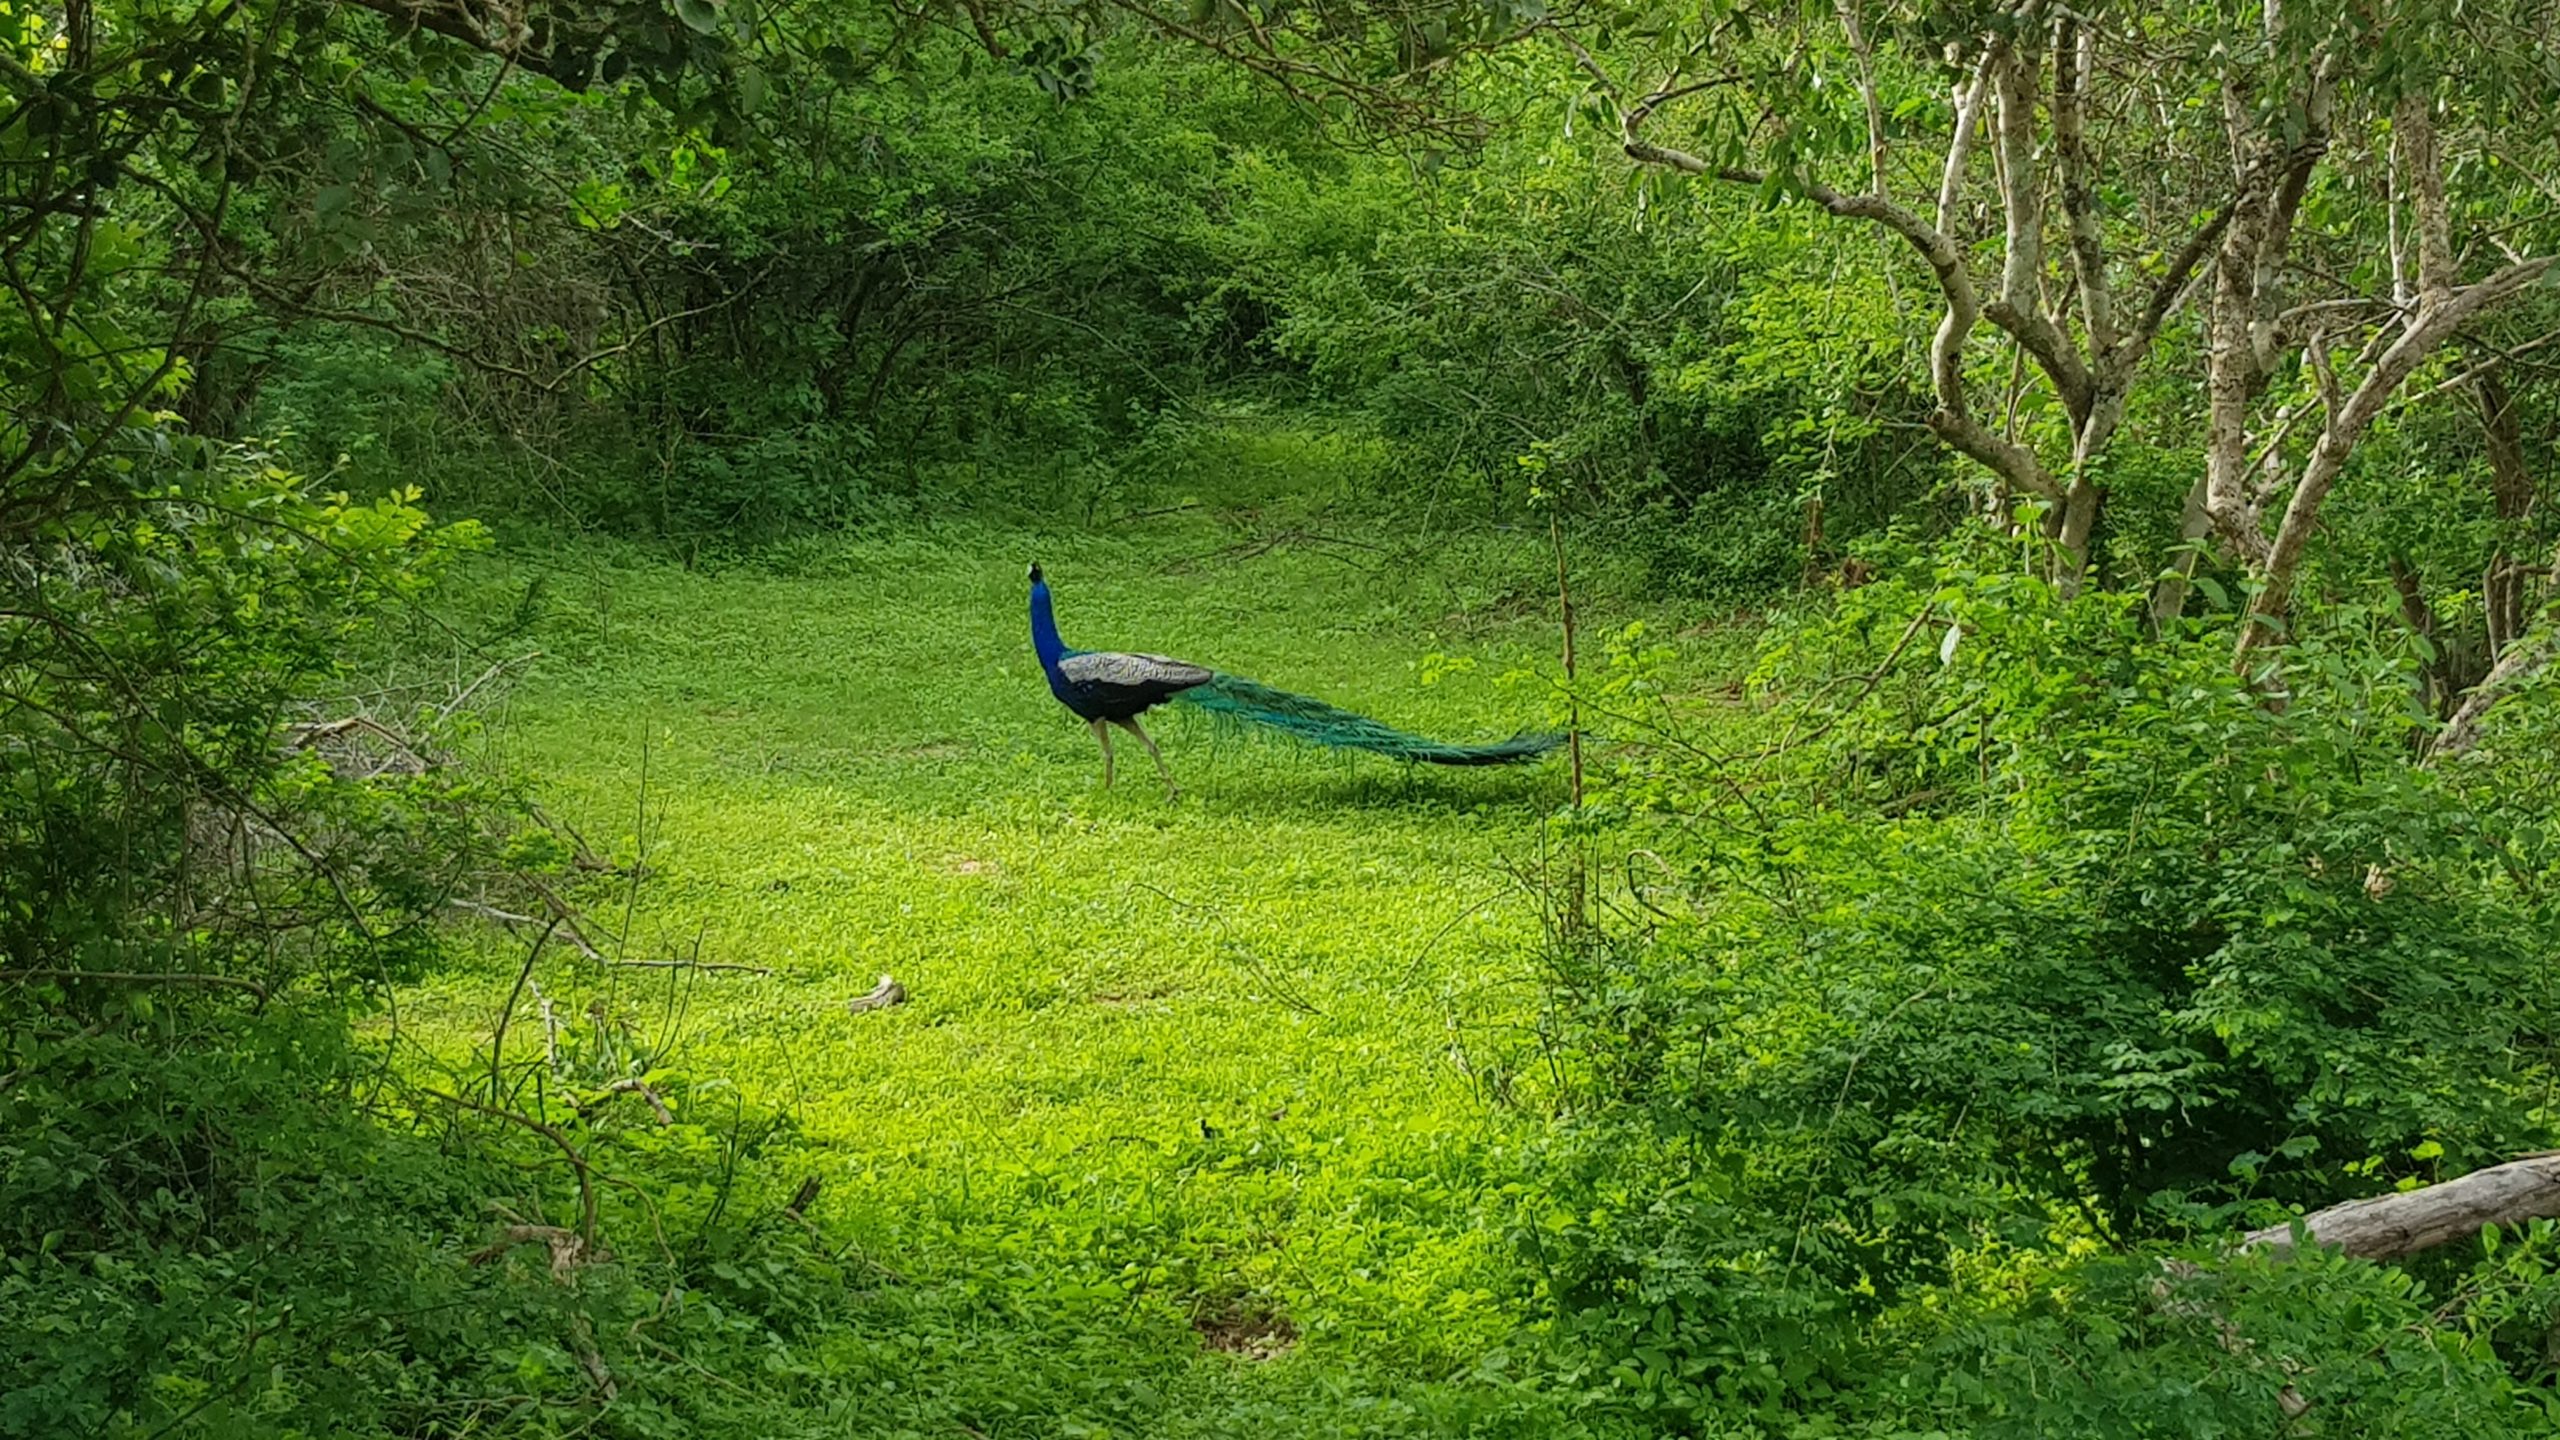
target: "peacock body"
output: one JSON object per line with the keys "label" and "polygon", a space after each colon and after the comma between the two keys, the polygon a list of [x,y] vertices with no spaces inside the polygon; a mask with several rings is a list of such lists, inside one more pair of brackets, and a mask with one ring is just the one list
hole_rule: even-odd
{"label": "peacock body", "polygon": [[1532,761],[1559,746],[1562,735],[1524,734],[1489,744],[1459,745],[1415,735],[1320,700],[1165,656],[1139,653],[1081,651],[1064,645],[1055,622],[1052,595],[1038,564],[1030,567],[1032,632],[1035,648],[1055,698],[1089,724],[1105,755],[1105,787],[1112,783],[1111,727],[1132,733],[1149,752],[1170,790],[1175,789],[1164,760],[1138,719],[1144,712],[1172,701],[1221,717],[1270,729],[1298,740],[1334,749],[1356,750],[1411,762],[1456,766],[1499,765]]}

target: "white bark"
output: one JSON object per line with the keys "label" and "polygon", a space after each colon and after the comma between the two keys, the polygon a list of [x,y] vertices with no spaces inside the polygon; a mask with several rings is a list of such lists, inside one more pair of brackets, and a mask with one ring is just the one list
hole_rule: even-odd
{"label": "white bark", "polygon": [[[2307,1215],[2301,1223],[2311,1242],[2362,1259],[2397,1260],[2478,1235],[2484,1227],[2560,1217],[2560,1153],[2527,1157],[2417,1189],[2347,1202]],[[2242,1249],[2289,1254],[2293,1248],[2291,1224],[2254,1231],[2243,1238]]]}

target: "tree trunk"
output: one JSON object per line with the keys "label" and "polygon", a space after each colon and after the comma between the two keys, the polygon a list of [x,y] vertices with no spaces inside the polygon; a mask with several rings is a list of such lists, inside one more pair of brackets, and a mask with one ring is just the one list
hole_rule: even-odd
{"label": "tree trunk", "polygon": [[2178,551],[2168,570],[2161,575],[2153,592],[2150,613],[2153,633],[2160,633],[2182,616],[2203,544],[2212,531],[2213,521],[2208,504],[2208,478],[2200,474],[2188,492],[2181,520]]}
{"label": "tree trunk", "polygon": [[2440,718],[2446,716],[2452,690],[2448,654],[2431,604],[2426,600],[2421,579],[2403,556],[2395,553],[2387,562],[2391,582],[2400,599],[2403,618],[2410,630],[2426,642],[2429,654],[2420,668],[2420,687],[2427,713]]}
{"label": "tree trunk", "polygon": [[2535,489],[2526,465],[2514,401],[2497,372],[2484,371],[2474,384],[2481,407],[2485,445],[2490,463],[2493,498],[2500,534],[2484,578],[2484,600],[2491,658],[2493,663],[2523,631],[2526,607],[2526,573],[2507,543],[2531,512]]}
{"label": "tree trunk", "polygon": [[2484,717],[2504,691],[2548,668],[2560,649],[2560,628],[2546,628],[2530,638],[2511,644],[2479,683],[2471,687],[2431,748],[2430,759],[2462,756],[2477,746]]}

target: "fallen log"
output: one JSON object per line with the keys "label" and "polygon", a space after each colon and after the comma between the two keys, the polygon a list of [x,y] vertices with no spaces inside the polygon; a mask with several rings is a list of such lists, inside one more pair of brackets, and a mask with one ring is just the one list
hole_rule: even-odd
{"label": "fallen log", "polygon": [[2312,1243],[2361,1259],[2394,1261],[2477,1235],[2484,1227],[2560,1217],[2560,1151],[2529,1156],[2418,1189],[2350,1201],[2312,1213],[2298,1221],[2253,1231],[2243,1238],[2241,1250],[2289,1254],[2293,1248],[2293,1225],[2298,1222]]}
{"label": "fallen log", "polygon": [[904,987],[887,974],[883,974],[872,991],[847,1003],[849,1012],[858,1013],[904,1003],[908,997]]}

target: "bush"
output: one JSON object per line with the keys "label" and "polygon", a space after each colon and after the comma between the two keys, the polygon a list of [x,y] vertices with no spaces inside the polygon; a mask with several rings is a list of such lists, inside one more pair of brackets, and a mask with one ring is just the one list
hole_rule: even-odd
{"label": "bush", "polygon": [[[2544,976],[2560,927],[2540,880],[2550,869],[2537,790],[2481,795],[2412,762],[2424,716],[2411,658],[2355,628],[2351,610],[2295,644],[2296,689],[2279,708],[2232,674],[2227,635],[2208,625],[2155,641],[2123,595],[2061,596],[2035,580],[1975,569],[1961,549],[1798,616],[1775,631],[1758,673],[1761,700],[1790,742],[1748,761],[1727,758],[1665,722],[1600,791],[1672,881],[1632,895],[1644,925],[1568,927],[1555,944],[1555,1033],[1576,1077],[1577,1114],[1554,1152],[1556,1195],[1523,1233],[1556,1275],[1555,1294],[1610,1387],[1674,1415],[1798,1403],[1876,1384],[1878,1337],[2086,1254],[2145,1254],[2376,1189],[2452,1176],[2545,1140],[2555,999]],[[1642,654],[1623,651],[1603,705],[1624,714],[1646,693]],[[2364,1284],[2336,1278],[2320,1303],[2352,1319]]]}

